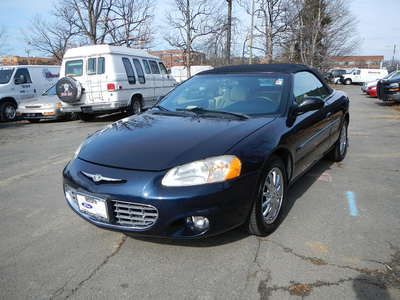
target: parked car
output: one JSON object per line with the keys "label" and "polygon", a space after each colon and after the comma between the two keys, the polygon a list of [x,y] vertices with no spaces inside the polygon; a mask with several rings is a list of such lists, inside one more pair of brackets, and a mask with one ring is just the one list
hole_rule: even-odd
{"label": "parked car", "polygon": [[28,100],[21,104],[17,110],[17,115],[20,119],[27,120],[32,123],[36,123],[43,119],[50,120],[75,120],[77,117],[76,113],[66,113],[62,111],[62,105],[56,94],[56,88],[54,84],[51,88],[46,91],[39,97]]}
{"label": "parked car", "polygon": [[118,46],[102,45],[92,45],[67,50],[64,56],[61,69],[61,78],[57,84],[57,94],[63,103],[63,111],[79,113],[82,120],[90,120],[97,114],[119,111],[126,111],[131,114],[136,114],[141,112],[143,108],[153,105],[159,97],[165,95],[177,84],[158,57],[153,56],[142,50]]}
{"label": "parked car", "polygon": [[388,75],[388,71],[385,69],[362,69],[357,68],[353,69],[349,72],[342,75],[340,79],[340,82],[344,84],[349,85],[354,83],[358,84],[362,84],[365,82],[367,82],[381,79],[382,78],[387,75]]}
{"label": "parked car", "polygon": [[[366,82],[361,86],[361,91],[365,93],[369,93],[367,91],[369,87],[373,87],[374,86],[376,87],[378,80],[372,80],[374,81]],[[384,77],[381,79],[389,79],[396,76],[400,76],[400,71],[394,71]]]}
{"label": "parked car", "polygon": [[137,116],[132,116],[116,122],[97,132],[84,141],[63,171],[64,192],[67,202],[74,212],[89,222],[103,228],[129,233],[176,238],[196,238],[218,234],[246,223],[251,234],[266,235],[275,230],[283,217],[282,211],[288,204],[287,193],[289,186],[320,159],[326,155],[335,162],[345,158],[348,143],[347,132],[349,121],[349,100],[344,92],[334,90],[327,85],[318,72],[303,65],[279,64],[247,65],[222,67],[202,72],[179,85],[151,109]]}
{"label": "parked car", "polygon": [[390,77],[390,78],[379,80],[377,84],[377,95],[380,100],[385,101],[393,101],[400,102],[400,72],[397,72],[397,73]]}
{"label": "parked car", "polygon": [[329,82],[336,84],[340,83],[340,79],[342,75],[343,75],[348,71],[345,69],[332,69],[330,70],[329,70],[325,77]]}
{"label": "parked car", "polygon": [[371,97],[372,97],[376,98],[377,96],[377,86],[375,85],[371,85],[373,86],[369,86],[367,89],[367,94]]}
{"label": "parked car", "polygon": [[0,66],[0,121],[11,121],[15,119],[16,115],[16,111],[19,105],[28,99],[32,98],[42,93],[55,83],[58,79],[59,75],[59,66],[29,65],[20,65],[16,66]]}
{"label": "parked car", "polygon": [[[175,66],[171,67],[171,74],[173,77],[178,83],[184,81],[188,79],[187,74],[187,68],[184,66]],[[190,67],[191,75],[192,76],[196,75],[196,74],[206,70],[212,69],[213,67],[209,65],[196,65]]]}

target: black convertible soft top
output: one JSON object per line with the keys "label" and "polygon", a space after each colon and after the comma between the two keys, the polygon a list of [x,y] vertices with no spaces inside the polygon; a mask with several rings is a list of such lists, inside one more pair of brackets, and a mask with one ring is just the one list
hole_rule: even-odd
{"label": "black convertible soft top", "polygon": [[219,67],[201,72],[199,75],[208,74],[216,74],[237,73],[260,72],[270,72],[291,73],[295,73],[301,71],[315,71],[309,67],[305,65],[297,64],[244,64],[242,65],[235,65]]}
{"label": "black convertible soft top", "polygon": [[235,65],[219,67],[201,72],[195,75],[221,74],[228,74],[251,73],[266,73],[270,72],[285,73],[289,74],[298,72],[303,71],[307,71],[312,73],[320,79],[329,90],[332,90],[318,71],[305,65],[299,64],[289,64],[280,63],[276,64],[249,64]]}

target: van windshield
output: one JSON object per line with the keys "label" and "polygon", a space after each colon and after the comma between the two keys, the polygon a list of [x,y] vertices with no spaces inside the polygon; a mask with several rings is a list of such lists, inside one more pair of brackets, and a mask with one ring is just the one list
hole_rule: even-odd
{"label": "van windshield", "polygon": [[12,76],[14,69],[15,68],[10,68],[6,69],[0,69],[0,84],[5,84],[9,82]]}
{"label": "van windshield", "polygon": [[83,60],[70,60],[72,61],[67,61],[65,65],[65,72],[66,76],[82,76],[83,72]]}

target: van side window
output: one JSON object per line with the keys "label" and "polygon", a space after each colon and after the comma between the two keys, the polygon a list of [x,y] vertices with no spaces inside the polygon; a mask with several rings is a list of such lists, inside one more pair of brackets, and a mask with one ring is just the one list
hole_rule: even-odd
{"label": "van side window", "polygon": [[122,59],[125,69],[127,75],[128,81],[131,84],[135,84],[136,81],[135,76],[132,65],[129,59],[124,57]]}
{"label": "van side window", "polygon": [[152,74],[160,74],[160,71],[156,62],[151,60],[149,62],[151,68]]}
{"label": "van side window", "polygon": [[83,60],[70,60],[72,61],[67,61],[65,65],[65,72],[66,76],[82,76],[83,72]]}
{"label": "van side window", "polygon": [[97,69],[97,74],[104,74],[105,72],[105,59],[104,57],[100,57],[98,58]]}
{"label": "van side window", "polygon": [[89,58],[87,64],[87,73],[88,75],[92,75],[96,74],[96,58]]}
{"label": "van side window", "polygon": [[18,78],[22,78],[23,76],[23,80],[15,84],[25,84],[32,83],[31,80],[31,78],[29,72],[27,68],[18,68],[16,72],[14,78],[14,80]]}
{"label": "van side window", "polygon": [[139,61],[139,60],[134,58],[133,61],[133,63],[135,67],[138,78],[139,83],[144,84],[145,82],[145,76],[141,65]]}
{"label": "van side window", "polygon": [[147,60],[142,60],[145,70],[146,74],[151,74],[151,71]]}
{"label": "van side window", "polygon": [[165,75],[169,73],[168,72],[166,68],[162,62],[159,62],[159,66],[161,71],[161,74]]}

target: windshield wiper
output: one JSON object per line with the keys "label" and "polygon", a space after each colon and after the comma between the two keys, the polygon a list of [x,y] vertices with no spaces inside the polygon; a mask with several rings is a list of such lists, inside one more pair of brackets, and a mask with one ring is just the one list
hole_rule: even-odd
{"label": "windshield wiper", "polygon": [[169,111],[169,110],[162,106],[157,104],[158,105],[154,105],[154,106],[150,108],[156,108],[160,110],[161,111]]}
{"label": "windshield wiper", "polygon": [[186,108],[179,108],[175,110],[178,111],[187,111],[195,113],[198,115],[208,114],[225,115],[233,116],[242,119],[248,119],[250,118],[248,115],[240,113],[231,112],[215,110],[211,110],[200,107],[194,106],[196,107]]}

